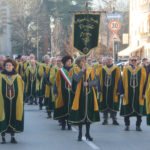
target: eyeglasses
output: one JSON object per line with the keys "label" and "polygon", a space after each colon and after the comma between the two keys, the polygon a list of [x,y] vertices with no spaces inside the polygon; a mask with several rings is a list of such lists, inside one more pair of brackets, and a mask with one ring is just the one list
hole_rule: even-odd
{"label": "eyeglasses", "polygon": [[135,59],[130,60],[133,62],[134,60],[136,62],[138,60]]}

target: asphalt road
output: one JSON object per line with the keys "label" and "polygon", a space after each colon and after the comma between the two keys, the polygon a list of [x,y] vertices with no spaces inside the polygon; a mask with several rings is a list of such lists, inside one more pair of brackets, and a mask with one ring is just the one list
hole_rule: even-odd
{"label": "asphalt road", "polygon": [[[78,132],[77,127],[73,126],[71,131],[65,130],[63,132],[57,122],[52,119],[46,119],[47,115],[45,110],[40,111],[37,106],[33,106],[25,105],[25,128],[24,133],[16,134],[16,138],[19,144],[10,144],[10,135],[6,135],[7,144],[4,145],[0,144],[0,150],[56,150],[94,150],[92,149],[106,150],[150,150],[150,128],[146,124],[146,120],[147,119],[143,118],[142,127],[143,131],[141,132],[135,131],[135,121],[136,123],[135,117],[131,119],[131,131],[124,131],[124,122],[122,117],[118,116],[118,122],[121,124],[118,126],[113,126],[111,118],[109,121],[109,125],[105,126],[102,125],[103,118],[101,116],[101,122],[97,123],[91,125],[91,135],[95,140],[92,142],[86,141],[84,136],[82,142],[77,141]],[[83,136],[85,133],[85,126],[83,129]]]}

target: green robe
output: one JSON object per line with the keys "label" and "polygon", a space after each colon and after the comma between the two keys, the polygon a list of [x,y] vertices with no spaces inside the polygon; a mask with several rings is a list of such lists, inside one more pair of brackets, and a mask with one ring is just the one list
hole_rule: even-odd
{"label": "green robe", "polygon": [[44,81],[44,77],[46,73],[46,68],[45,64],[40,63],[42,64],[39,65],[39,67],[37,71],[37,78],[39,81],[39,90],[37,94],[37,96],[42,97],[46,96],[45,95],[45,87],[46,89]]}
{"label": "green robe", "polygon": [[147,125],[150,125],[150,73],[149,75],[146,89],[146,94],[145,92],[146,98],[146,105],[147,119]]}
{"label": "green robe", "polygon": [[[96,122],[100,121],[99,110],[98,103],[96,97],[95,89],[93,86],[89,88],[87,88],[87,91],[85,95],[85,89],[83,85],[84,79],[84,75],[78,83],[76,81],[72,80],[72,90],[74,93],[72,91],[71,97],[70,107],[69,122],[73,124],[84,123],[86,119],[89,122]],[[94,70],[93,69],[88,67],[87,71],[86,72],[86,80],[89,81],[94,80],[95,74]],[[74,73],[77,74],[81,71],[80,70],[79,68],[74,68]]]}
{"label": "green robe", "polygon": [[100,110],[103,111],[107,110],[108,109],[112,111],[119,111],[120,98],[119,97],[117,92],[118,88],[118,83],[120,79],[120,75],[121,75],[119,67],[118,67],[114,65],[110,68],[106,67],[108,66],[103,67],[101,72],[100,73],[99,77],[100,77],[101,96],[100,97]]}
{"label": "green robe", "polygon": [[56,66],[54,66],[50,68],[48,75],[48,82],[50,87],[49,90],[50,90],[49,97],[46,98],[47,104],[47,110],[49,111],[53,111],[54,109],[55,97],[53,93],[53,88],[55,83],[57,70],[59,68]]}
{"label": "green robe", "polygon": [[[69,114],[69,109],[70,93],[70,89],[67,83],[63,77],[62,76],[60,72],[60,70],[58,70],[56,74],[56,85],[58,94],[55,102],[54,115],[54,119],[60,119],[64,117],[67,117]],[[71,72],[67,72],[69,76],[71,76],[70,73]]]}
{"label": "green robe", "polygon": [[129,66],[125,68],[123,72],[123,77],[122,77],[124,92],[124,97],[122,101],[120,115],[123,116],[131,116],[135,114],[137,114],[141,116],[146,115],[146,110],[145,101],[143,97],[144,93],[144,90],[146,82],[146,72],[144,68],[140,66],[137,67],[136,70],[133,70],[131,66]]}
{"label": "green robe", "polygon": [[12,74],[11,79],[8,79],[6,75],[2,74],[0,76],[0,133],[5,132],[9,132],[9,128],[12,128],[14,132],[22,132],[24,129],[24,116],[23,101],[24,83],[22,79],[17,73],[17,75],[13,75]]}
{"label": "green robe", "polygon": [[27,67],[25,76],[27,77],[25,77],[26,81],[26,93],[27,97],[32,97],[30,96],[35,97],[36,97],[39,89],[39,84],[37,83],[39,83],[37,79],[37,68],[36,66],[33,70],[30,65],[29,67]]}

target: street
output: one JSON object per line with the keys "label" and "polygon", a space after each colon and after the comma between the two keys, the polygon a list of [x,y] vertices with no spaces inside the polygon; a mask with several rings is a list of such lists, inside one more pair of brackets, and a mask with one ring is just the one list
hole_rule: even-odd
{"label": "street", "polygon": [[[77,127],[73,126],[71,131],[66,130],[62,131],[60,125],[59,127],[58,122],[51,119],[46,119],[47,115],[45,109],[41,111],[39,110],[38,106],[25,105],[25,128],[24,132],[20,134],[16,134],[16,139],[18,142],[18,144],[10,144],[10,135],[7,135],[6,138],[7,144],[0,145],[0,150],[10,150],[8,149],[15,150],[61,150],[91,150],[95,149],[104,150],[141,150],[141,149],[145,150],[149,150],[150,146],[150,141],[149,143],[150,135],[150,128],[146,124],[145,116],[143,119],[142,126],[143,131],[139,132],[135,131],[135,118],[131,119],[131,131],[124,131],[124,122],[122,117],[118,117],[119,126],[113,126],[111,118],[109,121],[109,125],[105,126],[101,125],[103,120],[101,116],[101,123],[91,124],[91,135],[95,140],[92,142],[86,141],[84,136],[82,142],[77,141],[78,132]],[[85,126],[83,129],[83,136],[85,133]]]}

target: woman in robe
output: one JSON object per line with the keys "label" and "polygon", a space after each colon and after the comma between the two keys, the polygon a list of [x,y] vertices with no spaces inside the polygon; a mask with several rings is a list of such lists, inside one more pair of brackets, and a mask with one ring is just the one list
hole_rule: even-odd
{"label": "woman in robe", "polygon": [[95,88],[97,85],[97,80],[95,75],[95,71],[91,67],[87,67],[86,63],[85,58],[84,56],[81,56],[77,58],[76,63],[79,66],[74,68],[73,67],[72,84],[72,94],[71,96],[70,107],[69,122],[71,123],[79,126],[79,130],[78,141],[82,141],[82,127],[84,123],[86,126],[86,133],[85,135],[87,140],[92,141],[93,141],[93,139],[90,135],[90,127],[91,123],[97,122],[100,121],[99,111],[98,102],[96,96]]}
{"label": "woman in robe", "polygon": [[24,126],[24,118],[23,99],[24,83],[20,75],[16,73],[15,69],[16,69],[17,64],[16,63],[13,59],[9,58],[4,61],[4,69],[1,73],[0,78],[0,131],[2,138],[2,144],[4,144],[6,143],[5,136],[6,133],[10,133],[11,135],[11,143],[17,143],[16,139],[15,138],[15,133],[23,132]]}

